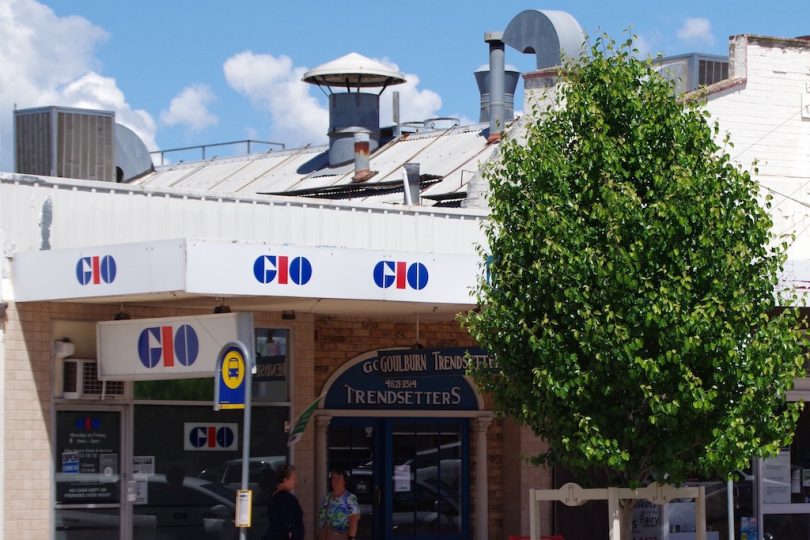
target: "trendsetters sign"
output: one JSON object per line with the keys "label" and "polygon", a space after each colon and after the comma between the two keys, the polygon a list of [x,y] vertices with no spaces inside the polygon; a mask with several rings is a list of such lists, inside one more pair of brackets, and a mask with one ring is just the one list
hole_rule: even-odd
{"label": "trendsetters sign", "polygon": [[477,410],[479,406],[477,395],[466,375],[467,368],[472,364],[478,367],[495,367],[494,360],[481,348],[442,348],[438,349],[394,349],[382,350],[360,357],[333,381],[324,400],[324,409],[388,409],[399,410],[422,409],[455,410]]}

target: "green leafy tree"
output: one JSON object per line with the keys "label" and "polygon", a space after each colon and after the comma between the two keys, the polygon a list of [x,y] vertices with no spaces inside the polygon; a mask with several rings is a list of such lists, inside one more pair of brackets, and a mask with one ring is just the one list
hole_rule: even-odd
{"label": "green leafy tree", "polygon": [[581,478],[594,469],[605,472],[611,485],[636,487],[654,481],[678,484],[692,474],[723,478],[746,467],[752,457],[772,455],[791,440],[801,405],[785,401],[794,378],[803,375],[804,352],[797,311],[777,309],[795,300],[779,292],[778,276],[785,258],[786,242],[773,237],[767,202],[758,201],[758,185],[749,174],[731,163],[727,150],[714,142],[719,130],[699,103],[677,99],[672,85],[653,70],[651,62],[637,59],[630,39],[622,45],[601,37],[583,61],[565,66],[555,102],[548,110],[534,112],[523,136],[503,142],[499,156],[484,173],[489,183],[491,215],[485,227],[490,280],[482,278],[476,289],[480,309],[462,318],[474,338],[498,358],[498,370],[472,372],[481,388],[490,393],[499,409],[527,424],[551,446],[536,462],[563,465]]}

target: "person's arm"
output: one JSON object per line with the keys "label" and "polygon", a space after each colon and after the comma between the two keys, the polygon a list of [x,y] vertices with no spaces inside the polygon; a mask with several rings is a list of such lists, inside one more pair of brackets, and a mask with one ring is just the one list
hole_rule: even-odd
{"label": "person's arm", "polygon": [[300,503],[296,498],[295,503],[295,507],[294,511],[295,517],[293,524],[292,533],[292,540],[304,540],[305,531],[303,519],[303,511],[300,505]]}
{"label": "person's arm", "polygon": [[327,500],[325,497],[321,502],[318,512],[318,532],[319,538],[327,522]]}
{"label": "person's arm", "polygon": [[359,514],[353,514],[349,516],[349,523],[348,536],[350,540],[356,538],[358,528],[358,524],[360,516]]}
{"label": "person's arm", "polygon": [[356,537],[358,529],[358,524],[360,517],[359,504],[355,495],[351,494],[349,497],[349,505],[351,509],[351,513],[349,517],[348,537],[351,539],[357,538]]}

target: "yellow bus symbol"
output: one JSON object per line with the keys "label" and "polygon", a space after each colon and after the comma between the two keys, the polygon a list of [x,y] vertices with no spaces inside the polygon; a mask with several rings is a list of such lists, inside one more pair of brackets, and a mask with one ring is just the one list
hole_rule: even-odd
{"label": "yellow bus symbol", "polygon": [[245,364],[243,356],[237,351],[229,351],[223,360],[221,368],[221,376],[223,381],[227,387],[233,390],[237,389],[242,383],[245,373]]}

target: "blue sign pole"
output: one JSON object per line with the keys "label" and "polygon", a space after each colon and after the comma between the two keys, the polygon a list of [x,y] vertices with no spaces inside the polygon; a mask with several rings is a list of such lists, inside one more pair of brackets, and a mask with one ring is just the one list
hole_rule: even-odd
{"label": "blue sign pole", "polygon": [[[228,342],[223,348],[218,356],[216,373],[214,409],[244,409],[242,456],[241,492],[248,490],[250,450],[251,420],[251,404],[253,357],[249,348],[240,341]],[[247,540],[247,527],[240,527],[239,540]],[[251,521],[248,514],[248,523]]]}

